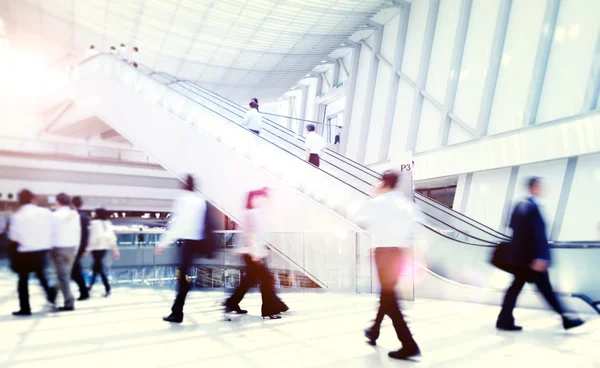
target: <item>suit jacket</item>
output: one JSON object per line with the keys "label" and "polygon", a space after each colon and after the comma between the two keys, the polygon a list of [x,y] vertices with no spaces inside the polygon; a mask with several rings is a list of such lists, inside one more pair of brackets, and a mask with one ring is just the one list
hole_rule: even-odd
{"label": "suit jacket", "polygon": [[527,200],[520,203],[516,206],[512,214],[510,222],[510,226],[513,230],[512,246],[513,250],[512,259],[514,265],[522,267],[528,268],[533,260],[538,259],[551,261],[549,244],[546,234],[546,227],[542,216],[538,206],[532,198],[528,198]]}
{"label": "suit jacket", "polygon": [[89,235],[90,217],[86,214],[82,212],[79,212],[80,221],[81,227],[81,238],[79,248],[77,253],[77,257],[80,258],[84,255],[85,251],[86,251],[89,240]]}

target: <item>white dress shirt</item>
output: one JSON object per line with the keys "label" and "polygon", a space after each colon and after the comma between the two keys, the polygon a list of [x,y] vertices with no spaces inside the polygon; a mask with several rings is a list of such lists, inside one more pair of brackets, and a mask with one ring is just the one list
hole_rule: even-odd
{"label": "white dress shirt", "polygon": [[319,155],[325,147],[325,144],[323,138],[319,135],[313,131],[314,132],[309,132],[306,137],[305,146],[306,149],[309,150],[310,154],[315,154]]}
{"label": "white dress shirt", "polygon": [[386,247],[410,247],[414,245],[419,228],[417,211],[412,203],[399,191],[393,191],[370,199],[356,212],[355,217],[358,223],[365,226],[367,231],[372,235],[371,248]]}
{"label": "white dress shirt", "polygon": [[19,244],[17,248],[17,252],[29,252],[47,250],[52,249],[52,227],[53,219],[52,214],[48,209],[37,206],[33,204],[27,204],[20,207],[18,211],[11,216],[9,227],[9,238]]}
{"label": "white dress shirt", "polygon": [[52,245],[56,248],[67,248],[72,247],[79,248],[81,237],[81,226],[79,213],[71,208],[63,205],[52,213],[53,219],[53,240]]}
{"label": "white dress shirt", "polygon": [[204,224],[207,205],[205,200],[193,192],[189,191],[185,191],[185,193],[175,200],[173,209],[170,217],[171,221],[166,232],[162,236],[158,246],[162,248],[168,247],[172,243],[179,239],[196,240],[200,240],[204,238]]}
{"label": "white dress shirt", "polygon": [[93,220],[90,224],[90,229],[89,240],[87,248],[87,251],[104,250],[113,249],[113,250],[117,249],[117,238],[112,226],[111,222],[107,220]]}
{"label": "white dress shirt", "polygon": [[250,130],[261,131],[262,123],[262,116],[258,110],[253,108],[251,108],[246,112],[243,122],[242,120],[242,125]]}
{"label": "white dress shirt", "polygon": [[265,259],[268,255],[268,250],[266,246],[267,241],[263,218],[264,218],[264,212],[259,208],[247,210],[244,216],[244,221],[243,228],[245,241],[244,246],[237,251],[240,253],[244,253],[249,254],[258,259]]}

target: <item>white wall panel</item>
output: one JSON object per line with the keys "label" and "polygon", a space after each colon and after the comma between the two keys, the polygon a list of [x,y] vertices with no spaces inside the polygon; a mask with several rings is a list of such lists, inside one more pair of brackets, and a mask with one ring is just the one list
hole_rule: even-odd
{"label": "white wall panel", "polygon": [[[349,73],[350,72],[352,65],[352,57],[353,51],[352,51],[342,58],[344,64],[347,68]],[[348,74],[346,72],[342,66],[340,66],[339,80],[340,82],[344,82],[348,80],[349,78]]]}
{"label": "white wall panel", "polygon": [[461,211],[461,206],[466,189],[466,182],[467,174],[463,174],[458,176],[457,184],[455,192],[455,195],[452,208],[456,211]]}
{"label": "white wall panel", "polygon": [[577,163],[568,201],[560,233],[558,238],[562,241],[573,240],[586,240],[591,241],[600,239],[600,195],[598,191],[600,187],[600,154],[593,154],[579,157]]}
{"label": "white wall panel", "polygon": [[406,150],[406,146],[408,134],[408,129],[410,122],[414,97],[414,90],[405,80],[400,80],[397,96],[393,123],[392,136],[390,142],[390,148],[388,158],[394,157],[395,154]]}
{"label": "white wall panel", "polygon": [[421,53],[424,41],[425,31],[427,20],[429,5],[430,0],[420,0],[412,3],[410,13],[403,61],[402,66],[402,71],[414,81],[416,81],[421,61]]}
{"label": "white wall panel", "polygon": [[369,130],[365,160],[365,164],[371,164],[379,161],[379,154],[385,116],[386,108],[389,92],[389,82],[393,75],[392,69],[386,63],[379,63],[377,76],[373,100],[373,105]]}
{"label": "white wall panel", "polygon": [[488,129],[488,134],[493,134],[515,129],[522,127],[536,56],[537,48],[542,31],[545,9],[547,0],[513,0],[505,43]]}
{"label": "white wall panel", "polygon": [[316,103],[316,98],[317,80],[314,78],[308,86],[307,93],[307,102],[305,116],[306,120],[316,120],[318,111]]}
{"label": "white wall panel", "polygon": [[457,116],[471,127],[476,128],[484,86],[488,70],[492,42],[494,37],[500,3],[500,0],[473,0],[462,64],[460,72],[454,111]]}
{"label": "white wall panel", "polygon": [[415,152],[421,152],[433,149],[438,147],[440,142],[441,115],[441,111],[430,102],[424,99],[423,104],[416,145]]}
{"label": "white wall panel", "polygon": [[352,111],[352,115],[347,147],[346,155],[352,159],[356,159],[358,147],[358,143],[361,138],[360,135],[364,105],[366,94],[366,85],[371,62],[371,51],[365,47],[361,47],[357,77],[356,81],[355,92]]}
{"label": "white wall panel", "polygon": [[438,102],[444,103],[446,92],[446,87],[451,71],[451,61],[460,13],[461,4],[462,0],[441,0],[439,9],[432,49],[431,61],[429,67],[426,89]]}
{"label": "white wall panel", "polygon": [[502,220],[502,215],[510,177],[511,167],[493,170],[473,173],[465,214],[495,229],[500,229],[503,227]]}
{"label": "white wall panel", "polygon": [[580,113],[582,108],[596,43],[600,29],[600,1],[562,0],[561,4],[542,93],[536,123],[541,123]]}
{"label": "white wall panel", "polygon": [[383,35],[382,40],[382,44],[380,52],[383,57],[392,63],[394,58],[396,43],[397,45],[397,35],[399,24],[400,18],[400,14],[398,14],[384,25]]}
{"label": "white wall panel", "polygon": [[516,185],[512,202],[512,206],[526,198],[529,194],[527,186],[527,179],[536,176],[541,178],[544,190],[543,197],[539,198],[540,209],[546,222],[547,231],[547,235],[550,235],[556,212],[561,192],[568,159],[562,159],[545,162],[521,166],[517,176]]}

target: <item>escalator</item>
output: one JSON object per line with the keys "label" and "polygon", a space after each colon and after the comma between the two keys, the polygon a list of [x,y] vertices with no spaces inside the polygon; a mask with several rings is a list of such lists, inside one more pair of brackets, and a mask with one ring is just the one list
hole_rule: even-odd
{"label": "escalator", "polygon": [[[329,288],[339,287],[340,268],[354,268],[357,255],[340,246],[323,240],[326,233],[330,236],[361,231],[350,219],[353,209],[371,193],[372,184],[379,180],[379,174],[329,150],[323,155],[321,168],[315,168],[304,161],[303,138],[265,118],[264,133],[258,136],[239,126],[244,109],[190,82],[174,81],[159,74],[147,75],[107,55],[101,54],[86,60],[75,72],[70,85],[75,103],[59,119],[55,125],[61,127],[94,116],[102,120],[125,138],[151,155],[165,168],[179,178],[190,172],[200,179],[199,191],[225,214],[235,220],[241,219],[244,194],[249,190],[267,186],[273,189],[272,222],[268,227],[275,233],[302,233],[302,252],[298,252],[298,240],[271,239],[271,245]],[[422,210],[428,238],[428,247],[417,247],[416,261],[444,277],[456,278],[454,271],[445,272],[439,265],[449,263],[456,268],[474,261],[482,276],[489,277],[487,258],[474,249],[488,249],[507,237],[425,197],[417,196],[418,207]],[[586,258],[600,260],[596,247],[581,250],[569,249],[567,253],[594,253]],[[487,287],[468,277],[460,280],[464,284]],[[564,291],[576,291],[577,285]],[[367,242],[361,242],[360,247],[368,247]],[[447,254],[448,248],[456,251]]]}

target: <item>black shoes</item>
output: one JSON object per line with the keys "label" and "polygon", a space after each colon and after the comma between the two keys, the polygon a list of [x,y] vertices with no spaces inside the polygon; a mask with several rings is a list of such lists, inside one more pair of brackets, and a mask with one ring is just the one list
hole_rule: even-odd
{"label": "black shoes", "polygon": [[47,294],[47,300],[49,304],[53,305],[55,304],[58,293],[58,290],[55,288],[50,288]]}
{"label": "black shoes", "polygon": [[88,294],[83,294],[76,300],[79,301],[84,301],[89,299],[90,297],[90,295]]}
{"label": "black shoes", "polygon": [[264,319],[268,318],[272,320],[281,319],[282,317],[278,315],[270,315],[269,316],[265,316],[261,317]]}
{"label": "black shoes", "polygon": [[225,305],[225,312],[228,313],[246,314],[249,312],[246,310],[244,310],[239,307],[239,305],[233,306],[229,306]]}
{"label": "black shoes", "polygon": [[419,356],[422,354],[421,353],[418,347],[417,347],[409,349],[403,348],[399,350],[388,353],[388,356],[391,358],[401,360],[407,360],[413,357]]}
{"label": "black shoes", "polygon": [[102,296],[105,297],[105,298],[110,296],[111,295],[111,291],[109,290],[107,290],[105,294]]}
{"label": "black shoes", "polygon": [[505,324],[497,323],[495,327],[499,330],[513,332],[519,331],[523,330],[523,327],[512,324]]}
{"label": "black shoes", "polygon": [[19,310],[20,311],[13,312],[12,315],[15,316],[30,316],[32,315],[31,311],[27,311]]}
{"label": "black shoes", "polygon": [[366,338],[369,340],[369,344],[374,345],[376,345],[376,342],[379,336],[379,331],[378,331],[373,328],[367,328],[369,329],[365,329],[364,333]]}
{"label": "black shoes", "polygon": [[164,321],[172,323],[182,323],[183,321],[183,314],[180,315],[172,313],[168,316],[163,318]]}
{"label": "black shoes", "polygon": [[563,326],[565,330],[567,330],[578,327],[584,324],[585,323],[582,319],[578,318],[575,318],[563,317]]}
{"label": "black shoes", "polygon": [[64,306],[56,309],[57,312],[63,312],[74,311],[75,309],[75,307],[73,306],[68,306],[70,307]]}

